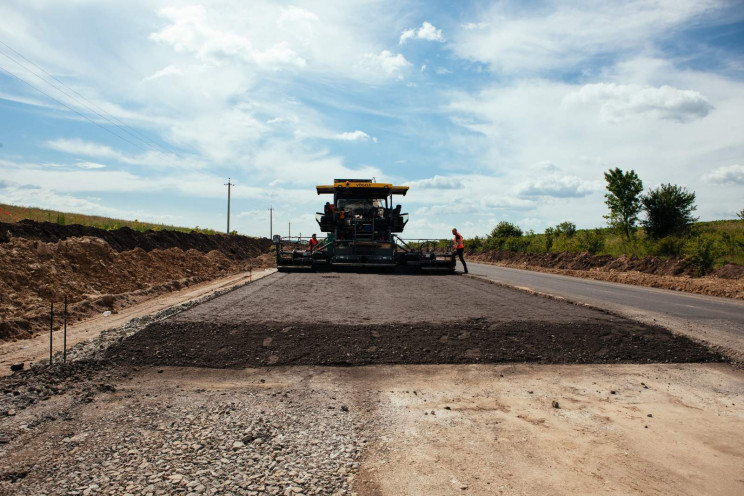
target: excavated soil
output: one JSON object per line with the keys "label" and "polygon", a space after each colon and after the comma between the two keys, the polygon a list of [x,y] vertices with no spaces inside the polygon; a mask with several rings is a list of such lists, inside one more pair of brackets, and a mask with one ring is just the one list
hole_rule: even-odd
{"label": "excavated soil", "polygon": [[[505,251],[492,251],[476,252],[472,251],[467,255],[475,261],[488,262],[503,262],[547,268],[588,271],[594,269],[623,272],[632,271],[665,276],[685,276],[692,277],[696,275],[698,270],[697,266],[685,258],[677,257],[666,259],[651,256],[640,258],[633,256],[627,256],[613,257],[609,255],[593,255],[587,252],[577,253],[529,253]],[[711,274],[712,276],[727,279],[739,279],[744,278],[744,267],[736,264],[727,264]]]}
{"label": "excavated soil", "polygon": [[[181,289],[205,281],[237,272],[271,265],[271,258],[268,254],[268,240],[257,240],[241,236],[223,236],[212,239],[203,235],[168,232],[138,233],[129,229],[106,231],[80,226],[60,226],[48,223],[21,222],[16,224],[1,224],[0,235],[7,240],[0,243],[0,340],[28,338],[39,332],[48,331],[50,302],[55,304],[55,330],[62,325],[61,313],[64,297],[68,299],[68,324],[108,311],[115,313],[123,308],[160,294]],[[102,236],[71,237],[78,232],[94,231]],[[222,250],[211,248],[223,242]],[[33,238],[18,237],[19,233]]]}
{"label": "excavated soil", "polygon": [[139,232],[126,227],[110,231],[81,225],[62,225],[54,223],[24,220],[16,223],[0,223],[0,244],[9,242],[13,238],[21,238],[40,241],[47,243],[53,243],[70,238],[93,237],[103,240],[115,251],[122,252],[139,248],[147,252],[158,249],[178,248],[185,251],[194,250],[205,253],[215,250],[234,260],[243,260],[261,255],[269,250],[272,242],[265,238],[259,239],[236,235],[214,234],[208,235],[196,232],[187,233],[167,230]]}
{"label": "excavated soil", "polygon": [[503,251],[489,251],[485,252],[471,252],[467,258],[472,261],[502,266],[614,282],[715,296],[739,299],[744,299],[744,266],[728,263],[708,276],[696,277],[697,267],[688,260],[681,258],[660,259],[656,257],[646,257],[642,259],[623,256],[615,258],[608,255],[600,256],[587,253],[560,253],[538,254]]}
{"label": "excavated soil", "polygon": [[596,310],[455,276],[443,277],[408,275],[293,273],[274,275],[151,326],[110,349],[107,357],[120,363],[231,368],[274,365],[337,365],[530,362],[549,363],[604,363],[693,362],[724,361],[723,357],[684,337],[674,336],[668,331]]}

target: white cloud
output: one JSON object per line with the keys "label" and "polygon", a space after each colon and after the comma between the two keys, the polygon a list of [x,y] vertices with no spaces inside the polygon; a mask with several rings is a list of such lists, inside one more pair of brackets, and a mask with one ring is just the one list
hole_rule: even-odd
{"label": "white cloud", "polygon": [[436,175],[430,178],[412,181],[409,182],[411,188],[430,189],[456,189],[463,188],[464,185],[461,179],[457,178]]}
{"label": "white cloud", "polygon": [[159,79],[164,77],[176,75],[183,75],[183,71],[180,69],[172,65],[169,65],[159,70],[147,77],[143,78],[143,81],[151,81]]}
{"label": "white cloud", "polygon": [[99,169],[106,168],[106,165],[98,163],[87,161],[80,161],[78,162],[77,162],[76,166],[83,169]]}
{"label": "white cloud", "polygon": [[[109,159],[125,164],[158,168],[168,168],[195,169],[202,168],[206,165],[203,160],[192,156],[177,155],[158,151],[148,151],[135,155],[124,153],[109,146],[80,139],[70,139],[60,138],[54,140],[50,140],[44,143],[47,148],[68,154],[103,159]],[[80,166],[86,168],[99,168],[91,165],[102,165],[80,160],[87,166]]]}
{"label": "white cloud", "polygon": [[[697,195],[698,211],[702,219],[714,219],[722,212],[730,211],[736,195],[731,188],[711,187],[717,181],[725,181],[734,186],[739,168],[712,171],[706,164],[740,164],[743,152],[741,117],[744,113],[744,84],[712,73],[679,69],[668,63],[642,59],[628,60],[605,71],[606,84],[639,89],[641,94],[627,95],[614,101],[612,119],[600,118],[599,105],[563,104],[567,95],[578,94],[584,85],[537,79],[517,80],[502,84],[496,83],[477,93],[452,93],[448,111],[453,121],[462,131],[451,133],[450,144],[463,154],[471,157],[468,167],[491,172],[502,180],[488,183],[495,191],[537,199],[529,216],[543,219],[544,224],[522,226],[538,230],[571,217],[581,227],[601,226],[605,210],[600,194],[584,194],[602,188],[603,172],[614,167],[636,171],[646,185],[670,182],[693,187]],[[716,110],[699,119],[698,97],[676,92],[675,88],[689,88],[714,104]],[[544,163],[547,158],[561,170],[539,169],[534,164]],[[480,190],[467,181],[467,190],[472,197]],[[659,92],[651,91],[665,86],[673,89]],[[687,102],[676,106],[675,101]],[[542,194],[551,196],[525,196]]]}
{"label": "white cloud", "polygon": [[476,23],[470,22],[469,23],[465,23],[461,25],[463,29],[468,30],[484,29],[488,27],[490,23],[484,22],[480,22]]}
{"label": "white cloud", "polygon": [[547,177],[542,177],[526,181],[517,187],[517,193],[521,196],[547,196],[559,198],[578,198],[583,197],[603,189],[602,181],[590,181],[584,180],[576,176],[558,175],[554,175]]}
{"label": "white cloud", "polygon": [[633,84],[598,83],[584,85],[581,89],[566,96],[562,101],[568,105],[584,105],[592,107],[599,107],[600,117],[605,121],[615,123],[633,119],[648,117],[683,122],[705,117],[713,109],[713,105],[699,92],[692,90],[683,90],[664,85],[658,88]]}
{"label": "white cloud", "polygon": [[349,132],[345,132],[335,135],[335,139],[346,141],[368,141],[377,142],[377,137],[371,137],[366,133],[360,130],[356,130]]}
{"label": "white cloud", "polygon": [[178,52],[188,52],[193,54],[200,60],[214,62],[223,57],[242,60],[263,68],[279,68],[285,66],[304,67],[307,61],[291,49],[287,42],[282,41],[262,49],[255,48],[252,42],[246,37],[227,30],[213,28],[208,18],[207,11],[203,6],[188,6],[184,7],[169,7],[159,10],[160,15],[172,23],[157,32],[150,35],[150,39],[170,46]]}
{"label": "white cloud", "polygon": [[358,62],[356,67],[364,72],[366,72],[373,76],[378,76],[395,77],[402,80],[402,71],[413,65],[401,54],[394,54],[388,50],[384,50],[378,54],[366,53],[362,60]]}
{"label": "white cloud", "polygon": [[710,182],[716,184],[731,184],[744,185],[744,165],[734,164],[734,165],[718,167],[703,177]]}
{"label": "white cloud", "polygon": [[463,58],[488,64],[492,69],[511,73],[570,68],[598,55],[645,49],[651,40],[661,37],[685,23],[696,20],[711,12],[725,7],[727,3],[714,0],[660,0],[653,2],[642,0],[631,0],[620,2],[548,2],[537,7],[514,8],[513,2],[495,2],[486,8],[478,21],[465,24],[460,32],[453,33],[452,46],[455,53]]}
{"label": "white cloud", "polygon": [[78,154],[95,157],[120,159],[124,156],[108,146],[82,140],[78,139],[61,139],[51,140],[46,142],[46,146],[52,149],[70,154]]}
{"label": "white cloud", "polygon": [[441,30],[437,28],[432,24],[425,20],[418,29],[414,28],[404,30],[400,35],[399,44],[403,44],[410,39],[418,39],[432,41],[444,42],[445,40]]}

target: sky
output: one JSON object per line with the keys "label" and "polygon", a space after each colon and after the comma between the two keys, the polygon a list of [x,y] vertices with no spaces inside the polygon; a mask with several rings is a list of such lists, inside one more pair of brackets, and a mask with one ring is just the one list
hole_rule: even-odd
{"label": "sky", "polygon": [[566,220],[584,229],[605,226],[604,172],[613,167],[636,171],[647,191],[667,182],[695,191],[700,220],[733,218],[744,206],[744,4],[740,1],[696,0],[594,1],[329,1],[5,0],[0,5],[0,202],[177,225],[225,229],[228,176],[232,182],[231,229],[253,236],[269,236],[269,207],[274,207],[274,233],[308,235],[319,230],[313,218],[328,198],[316,195],[315,184],[329,184],[333,178],[369,178],[412,188],[399,201],[411,216],[404,237],[444,238],[454,226],[467,237],[486,234],[502,219],[537,232]]}

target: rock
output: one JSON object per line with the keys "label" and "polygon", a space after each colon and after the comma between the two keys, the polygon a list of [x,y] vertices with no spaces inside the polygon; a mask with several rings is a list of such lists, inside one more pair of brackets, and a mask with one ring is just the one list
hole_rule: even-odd
{"label": "rock", "polygon": [[560,409],[560,407],[558,402],[554,400],[553,402],[552,400],[552,407],[556,409]]}
{"label": "rock", "polygon": [[16,410],[12,409],[10,409],[6,412],[7,416],[15,416],[16,414]]}
{"label": "rock", "polygon": [[243,442],[239,441],[235,441],[232,446],[234,450],[235,449],[239,449],[244,447],[245,445]]}
{"label": "rock", "polygon": [[20,363],[15,363],[10,366],[11,371],[15,372],[16,371],[20,371],[24,369],[25,363],[23,362],[18,362]]}
{"label": "rock", "polygon": [[616,393],[616,391],[615,390],[611,390],[610,393],[610,394],[615,395]]}
{"label": "rock", "polygon": [[344,405],[343,406],[342,404],[341,409],[344,412],[348,412],[349,410],[348,406]]}
{"label": "rock", "polygon": [[650,418],[654,416],[650,413],[646,415]]}

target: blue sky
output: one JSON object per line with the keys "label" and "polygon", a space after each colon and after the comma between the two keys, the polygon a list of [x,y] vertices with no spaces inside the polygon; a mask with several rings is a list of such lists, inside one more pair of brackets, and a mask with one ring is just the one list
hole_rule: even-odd
{"label": "blue sky", "polygon": [[225,228],[226,177],[234,178],[232,227],[245,234],[268,235],[268,207],[275,206],[274,231],[315,232],[314,214],[325,201],[313,188],[336,177],[363,177],[412,186],[402,204],[412,216],[406,234],[418,237],[445,237],[454,225],[468,236],[487,233],[501,219],[538,232],[567,219],[582,227],[602,226],[605,214],[603,172],[614,167],[637,171],[647,189],[669,181],[696,191],[699,217],[704,220],[732,218],[744,205],[744,8],[739,1],[412,2],[363,0],[358,2],[192,1],[10,0],[0,4],[0,201],[181,225]]}

